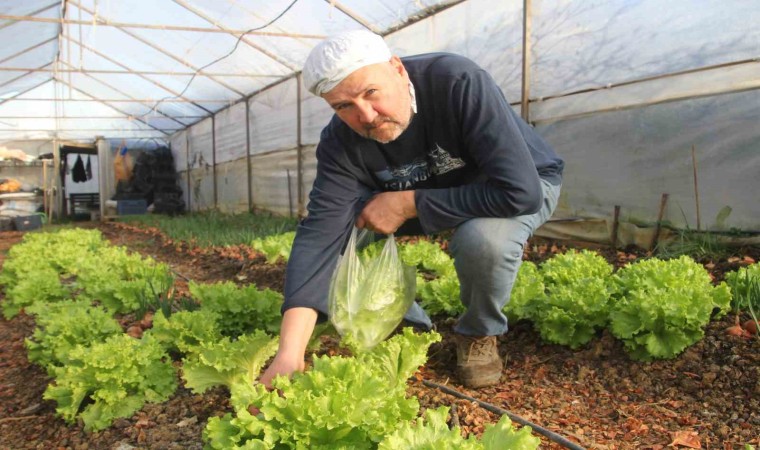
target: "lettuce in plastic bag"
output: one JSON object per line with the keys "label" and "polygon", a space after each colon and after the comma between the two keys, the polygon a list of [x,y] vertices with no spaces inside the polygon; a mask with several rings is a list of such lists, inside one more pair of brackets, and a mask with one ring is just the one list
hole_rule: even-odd
{"label": "lettuce in plastic bag", "polygon": [[398,325],[414,300],[416,288],[416,271],[414,267],[408,266],[401,261],[393,235],[389,236],[378,256],[362,261],[358,256],[357,245],[367,238],[369,232],[365,230],[358,231],[353,228],[346,250],[339,260],[331,280],[328,303],[330,319],[337,331],[358,349],[370,349],[385,339]]}

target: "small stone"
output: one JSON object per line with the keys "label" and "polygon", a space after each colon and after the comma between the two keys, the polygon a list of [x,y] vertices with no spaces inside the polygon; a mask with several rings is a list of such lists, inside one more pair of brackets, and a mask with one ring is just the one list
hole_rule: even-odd
{"label": "small stone", "polygon": [[714,382],[718,375],[716,372],[706,372],[702,377],[702,381],[704,385],[710,385]]}
{"label": "small stone", "polygon": [[112,447],[112,450],[133,450],[137,448],[127,443],[121,442],[119,442]]}
{"label": "small stone", "polygon": [[197,417],[196,416],[192,416],[192,417],[184,419],[176,424],[180,428],[197,423],[198,421]]}
{"label": "small stone", "polygon": [[130,426],[130,422],[126,419],[122,418],[118,418],[120,419],[116,419],[113,423],[112,426],[117,429],[122,429],[126,428]]}
{"label": "small stone", "polygon": [[18,415],[22,416],[31,415],[37,411],[41,408],[41,404],[40,403],[36,403],[24,409],[19,411]]}

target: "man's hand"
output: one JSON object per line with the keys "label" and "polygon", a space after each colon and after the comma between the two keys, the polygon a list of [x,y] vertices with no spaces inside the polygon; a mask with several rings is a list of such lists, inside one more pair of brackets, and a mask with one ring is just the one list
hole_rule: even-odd
{"label": "man's hand", "polygon": [[369,200],[362,211],[356,222],[357,228],[364,228],[382,234],[389,234],[393,233],[407,220],[417,216],[416,206],[414,198],[414,191],[384,192],[376,195]]}
{"label": "man's hand", "polygon": [[305,364],[303,358],[293,358],[283,357],[279,352],[262,375],[259,380],[267,389],[272,389],[271,383],[276,376],[281,375],[290,377],[295,372],[299,372],[305,370]]}

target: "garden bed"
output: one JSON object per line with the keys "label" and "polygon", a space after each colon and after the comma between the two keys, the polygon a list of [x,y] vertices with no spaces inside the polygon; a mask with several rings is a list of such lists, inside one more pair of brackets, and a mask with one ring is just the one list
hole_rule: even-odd
{"label": "garden bed", "polygon": [[[630,360],[621,343],[605,331],[578,351],[544,342],[528,323],[518,322],[500,340],[501,353],[508,358],[499,386],[468,391],[457,384],[454,377],[455,353],[450,331],[453,321],[447,318],[434,321],[444,340],[431,348],[429,361],[410,383],[408,392],[418,397],[423,407],[454,405],[453,420],[466,432],[482,433],[484,424],[496,422],[499,418],[470,402],[462,400],[423,385],[423,379],[443,384],[509,411],[564,436],[586,448],[611,449],[663,448],[667,447],[739,449],[745,444],[760,445],[760,340],[727,335],[724,330],[733,324],[734,318],[731,314],[708,325],[704,339],[673,360],[644,363]],[[220,387],[198,396],[181,387],[169,401],[145,407],[130,419],[119,419],[107,430],[86,434],[80,425],[68,425],[54,415],[55,403],[41,399],[49,379],[42,369],[28,362],[22,339],[31,335],[34,325],[31,317],[22,314],[11,320],[0,320],[0,449],[43,449],[60,448],[83,449],[202,449],[201,435],[207,419],[231,411],[228,393]],[[111,242],[168,264],[177,275],[178,289],[185,289],[187,279],[200,282],[231,281],[282,291],[285,264],[270,264],[244,246],[199,249],[168,239],[156,230],[109,223],[98,226]],[[706,266],[720,280],[725,272],[746,263],[742,256],[758,259],[758,249],[747,249],[736,258],[714,261]],[[565,249],[536,240],[527,246],[526,258],[537,263]],[[600,249],[609,262],[619,266],[643,255]],[[20,239],[20,233],[0,233],[0,250],[3,254]],[[334,338],[324,337],[322,352],[335,352],[336,346]],[[562,448],[544,438],[541,448]],[[131,318],[125,316],[122,321],[128,327]]]}

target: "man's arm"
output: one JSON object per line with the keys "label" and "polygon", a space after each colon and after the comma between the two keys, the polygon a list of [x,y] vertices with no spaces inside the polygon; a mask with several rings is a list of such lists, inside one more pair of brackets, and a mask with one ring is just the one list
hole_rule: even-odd
{"label": "man's arm", "polygon": [[539,157],[543,164],[551,163],[552,158],[557,158],[553,151],[535,132],[517,116],[492,78],[484,71],[473,64],[469,67],[465,64],[456,81],[451,85],[448,103],[438,106],[441,114],[449,114],[457,127],[466,153],[486,180],[456,187],[437,189],[420,189],[415,192],[416,208],[421,225],[427,234],[454,228],[466,220],[477,217],[512,217],[536,212],[541,206],[543,196],[535,157]]}
{"label": "man's arm", "polygon": [[330,148],[334,144],[324,132],[317,153],[318,162],[317,175],[310,195],[309,215],[298,227],[286,272],[283,313],[278,354],[259,380],[267,386],[276,375],[289,375],[296,371],[303,370],[305,350],[320,313],[326,315],[328,311],[328,293],[331,276],[355,219],[357,203],[368,191],[351,172],[350,165],[345,162],[341,148]]}
{"label": "man's arm", "polygon": [[304,357],[306,349],[316,323],[318,314],[316,310],[309,308],[297,307],[285,311],[282,322],[278,352],[274,359],[262,376],[259,381],[267,387],[271,389],[271,382],[278,375],[290,376],[294,372],[304,370]]}

